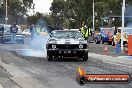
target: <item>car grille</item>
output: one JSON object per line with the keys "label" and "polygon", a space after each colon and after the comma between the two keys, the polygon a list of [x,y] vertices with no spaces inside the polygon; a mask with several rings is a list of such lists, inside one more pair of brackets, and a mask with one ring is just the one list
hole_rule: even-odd
{"label": "car grille", "polygon": [[[53,44],[56,45],[57,50],[58,49],[79,49],[79,44],[74,45],[72,44],[73,45],[66,44],[68,45],[64,44],[66,45],[62,44]],[[87,47],[87,45],[85,44],[83,44],[83,49],[86,49]],[[51,43],[48,47],[48,48],[52,48],[52,44]]]}

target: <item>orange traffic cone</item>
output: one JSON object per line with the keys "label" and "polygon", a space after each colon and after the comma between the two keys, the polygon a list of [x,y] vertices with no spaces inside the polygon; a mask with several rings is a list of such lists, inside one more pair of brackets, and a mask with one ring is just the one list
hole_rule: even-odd
{"label": "orange traffic cone", "polygon": [[104,47],[104,53],[107,54],[108,54],[108,48],[106,47]]}

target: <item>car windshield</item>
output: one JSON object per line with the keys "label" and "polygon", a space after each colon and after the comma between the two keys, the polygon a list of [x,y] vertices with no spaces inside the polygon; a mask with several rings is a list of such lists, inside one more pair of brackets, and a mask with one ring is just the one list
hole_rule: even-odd
{"label": "car windshield", "polygon": [[76,31],[55,31],[53,32],[52,33],[52,37],[61,38],[83,38],[81,33]]}

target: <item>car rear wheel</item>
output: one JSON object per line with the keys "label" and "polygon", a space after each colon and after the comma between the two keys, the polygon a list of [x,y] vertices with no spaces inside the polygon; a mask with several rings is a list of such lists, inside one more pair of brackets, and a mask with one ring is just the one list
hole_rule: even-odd
{"label": "car rear wheel", "polygon": [[51,56],[47,56],[48,61],[52,61],[52,57]]}
{"label": "car rear wheel", "polygon": [[85,53],[84,58],[83,56],[83,61],[87,61],[88,59],[88,53]]}
{"label": "car rear wheel", "polygon": [[108,45],[111,45],[112,43],[113,42],[108,42]]}
{"label": "car rear wheel", "polygon": [[48,61],[52,61],[52,57],[48,56],[47,59],[48,57]]}

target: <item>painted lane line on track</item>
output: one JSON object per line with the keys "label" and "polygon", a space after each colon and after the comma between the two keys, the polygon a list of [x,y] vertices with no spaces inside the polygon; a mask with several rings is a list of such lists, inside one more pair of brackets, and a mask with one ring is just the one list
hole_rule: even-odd
{"label": "painted lane line on track", "polygon": [[0,83],[0,88],[3,88],[1,84]]}

